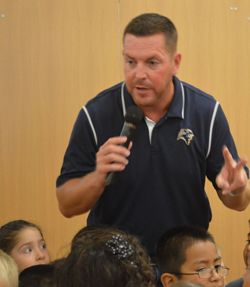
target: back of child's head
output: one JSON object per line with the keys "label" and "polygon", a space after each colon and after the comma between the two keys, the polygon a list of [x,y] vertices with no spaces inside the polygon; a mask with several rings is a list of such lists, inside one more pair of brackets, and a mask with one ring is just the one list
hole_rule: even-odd
{"label": "back of child's head", "polygon": [[47,264],[45,265],[37,265],[29,267],[25,269],[20,273],[19,278],[19,287],[51,287],[55,286],[54,278],[54,274],[55,266],[51,264]]}
{"label": "back of child's head", "polygon": [[3,287],[18,287],[18,268],[16,264],[12,258],[7,254],[4,251],[0,250],[0,286]]}
{"label": "back of child's head", "polygon": [[92,233],[94,233],[97,231],[95,230],[105,229],[109,229],[111,228],[107,225],[103,224],[91,224],[93,225],[88,225],[79,230],[73,238],[71,244],[71,250],[80,243],[80,245],[82,241],[85,236],[90,237]]}
{"label": "back of child's head", "polygon": [[17,242],[19,233],[26,228],[34,228],[38,230],[41,234],[43,238],[43,236],[41,230],[36,224],[23,220],[16,220],[7,223],[0,228],[0,249],[1,249],[8,254],[10,254]]}
{"label": "back of child's head", "polygon": [[121,231],[105,227],[95,227],[87,232],[83,231],[74,243],[71,251],[57,275],[57,287],[64,287],[68,286],[75,287],[81,286],[90,287],[95,287],[99,285],[106,287],[123,287],[154,286],[154,280],[153,271],[147,253],[140,243],[137,237],[133,236]]}
{"label": "back of child's head", "polygon": [[156,248],[156,254],[155,258],[160,274],[166,273],[180,272],[181,265],[185,263],[186,259],[186,250],[192,246],[196,243],[200,241],[206,242],[209,241],[215,244],[213,236],[205,229],[200,227],[186,226],[178,226],[170,229],[163,233],[158,242]]}

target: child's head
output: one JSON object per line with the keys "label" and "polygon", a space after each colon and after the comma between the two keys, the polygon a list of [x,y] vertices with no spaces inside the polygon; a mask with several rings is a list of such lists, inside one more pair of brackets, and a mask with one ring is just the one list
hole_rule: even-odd
{"label": "child's head", "polygon": [[243,282],[243,287],[250,287],[250,253],[247,257],[246,264],[247,268],[244,274],[243,273],[243,278],[244,284]]}
{"label": "child's head", "polygon": [[83,230],[77,237],[77,241],[75,241],[70,253],[61,267],[60,272],[57,276],[57,287],[64,287],[69,286],[74,287],[81,286],[81,282],[84,282],[84,286],[96,286],[100,285],[104,287],[115,287],[120,286],[135,287],[142,286],[153,287],[155,279],[153,275],[153,269],[149,262],[149,258],[146,252],[142,247],[138,239],[134,236],[125,233],[119,230],[115,230],[110,228],[95,227],[90,230]]}
{"label": "child's head", "polygon": [[12,258],[7,254],[1,250],[0,251],[0,286],[3,287],[18,287],[18,268],[16,264]]}
{"label": "child's head", "polygon": [[81,244],[84,239],[83,239],[85,236],[90,237],[92,233],[96,234],[96,230],[105,229],[110,229],[110,226],[103,224],[94,224],[86,226],[79,230],[73,238],[71,244],[71,250],[72,250],[80,244]]}
{"label": "child's head", "polygon": [[223,265],[222,259],[218,252],[217,247],[211,234],[204,229],[199,227],[182,226],[173,228],[165,232],[160,239],[157,245],[156,252],[156,260],[161,276],[161,280],[164,286],[167,286],[180,280],[191,281],[208,287],[212,286],[217,287],[224,287],[225,283],[225,277],[228,272],[228,268]]}
{"label": "child's head", "polygon": [[51,264],[46,264],[48,265],[37,265],[29,267],[25,269],[20,273],[19,278],[19,287],[51,287],[55,286],[54,278],[54,274],[55,266]]}
{"label": "child's head", "polygon": [[1,249],[12,257],[16,263],[20,272],[26,268],[35,265],[46,264],[50,264],[50,255],[47,249],[43,235],[39,227],[32,223],[22,220],[16,220],[6,224],[0,228],[0,249]]}
{"label": "child's head", "polygon": [[[248,266],[247,259],[248,261],[248,256],[250,253],[250,232],[248,232],[247,237],[247,243],[244,249],[243,254],[244,261],[246,266]],[[249,229],[250,227],[250,220],[248,221],[249,225]]]}

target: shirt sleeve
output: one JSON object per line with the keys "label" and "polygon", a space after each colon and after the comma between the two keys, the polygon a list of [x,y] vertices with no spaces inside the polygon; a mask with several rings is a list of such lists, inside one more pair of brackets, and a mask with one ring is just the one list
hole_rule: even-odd
{"label": "shirt sleeve", "polygon": [[95,157],[97,150],[95,139],[88,119],[83,109],[81,109],[76,120],[64,158],[63,163],[61,170],[61,173],[57,179],[56,186],[58,187],[67,181],[74,178],[79,178],[91,172],[95,169],[96,161]]}

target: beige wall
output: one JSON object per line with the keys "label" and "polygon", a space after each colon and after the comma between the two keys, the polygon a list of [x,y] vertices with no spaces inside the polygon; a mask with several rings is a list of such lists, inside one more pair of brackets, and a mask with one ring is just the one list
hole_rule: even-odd
{"label": "beige wall", "polygon": [[[67,250],[68,244],[76,232],[86,224],[86,214],[70,219],[64,218],[58,210],[55,192],[55,182],[60,170],[63,157],[75,119],[82,105],[100,91],[118,82],[123,80],[121,53],[122,46],[121,35],[125,26],[132,17],[144,12],[155,12],[164,14],[174,21],[179,31],[179,50],[183,56],[179,78],[212,94],[222,105],[228,119],[240,156],[250,156],[248,125],[250,118],[249,112],[250,100],[248,96],[250,88],[250,19],[250,2],[231,0],[111,0],[74,0],[70,1],[64,0],[0,0],[0,9],[0,35],[0,179],[0,226],[11,220],[20,218],[33,221],[41,226],[43,230],[54,259],[63,255]],[[207,183],[207,189],[213,212],[213,219],[210,228],[217,242],[224,250],[223,255],[225,263],[231,268],[227,281],[241,276],[244,271],[242,255],[248,229],[249,210],[240,213],[226,209],[221,203],[211,185]]]}

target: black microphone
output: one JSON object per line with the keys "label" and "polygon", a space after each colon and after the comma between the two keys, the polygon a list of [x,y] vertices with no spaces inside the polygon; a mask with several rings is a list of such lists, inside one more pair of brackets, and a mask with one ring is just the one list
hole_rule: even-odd
{"label": "black microphone", "polygon": [[[125,136],[127,137],[127,141],[123,144],[121,146],[128,148],[130,142],[135,131],[137,125],[141,120],[143,115],[141,110],[136,106],[135,105],[133,106],[129,106],[126,112],[125,118],[125,122],[122,130],[120,136]],[[112,172],[110,173],[109,173],[105,181],[106,183],[115,184],[118,176],[119,172]]]}

